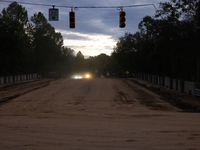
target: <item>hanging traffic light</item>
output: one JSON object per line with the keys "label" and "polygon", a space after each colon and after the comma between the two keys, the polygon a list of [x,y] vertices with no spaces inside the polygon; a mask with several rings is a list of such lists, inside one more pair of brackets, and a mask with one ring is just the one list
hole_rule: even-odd
{"label": "hanging traffic light", "polygon": [[126,18],[125,19],[126,14],[125,11],[120,11],[120,18],[118,19],[120,19],[119,23],[119,27],[122,28],[123,28],[127,25],[125,24]]}
{"label": "hanging traffic light", "polygon": [[72,11],[70,12],[69,13],[69,27],[71,28],[75,28],[75,13],[76,12]]}

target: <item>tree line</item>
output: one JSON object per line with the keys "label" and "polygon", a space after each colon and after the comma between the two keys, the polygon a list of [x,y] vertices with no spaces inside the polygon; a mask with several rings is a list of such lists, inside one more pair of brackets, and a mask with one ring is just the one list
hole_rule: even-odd
{"label": "tree line", "polygon": [[174,78],[195,81],[199,81],[200,73],[200,4],[199,0],[171,0],[168,2],[161,2],[159,10],[156,11],[154,16],[147,16],[142,19],[138,26],[139,31],[135,33],[126,32],[124,36],[120,37],[110,56],[103,54],[85,59],[82,53],[78,52],[76,56],[74,50],[63,46],[63,38],[61,34],[56,32],[54,28],[47,21],[44,15],[40,12],[33,15],[29,21],[27,12],[25,8],[15,2],[12,3],[0,13],[0,59],[1,63],[0,68],[0,75],[10,75],[36,72],[40,74],[44,74],[49,71],[57,71],[60,76],[69,76],[76,72],[77,73],[81,73],[87,71],[92,73],[97,77],[109,73],[109,77],[123,77],[125,71],[128,71],[127,75],[131,75],[137,72],[166,76]]}
{"label": "tree line", "polygon": [[63,39],[61,34],[56,32],[54,28],[47,22],[47,20],[41,12],[33,15],[29,22],[27,10],[16,2],[12,2],[8,7],[3,9],[0,15],[0,48],[1,46],[0,54],[1,66],[0,64],[1,75],[11,75],[16,74],[31,73],[36,72],[41,73],[45,71],[57,69],[57,66],[60,70],[59,64],[63,62],[64,57],[62,53],[62,49]]}
{"label": "tree line", "polygon": [[196,81],[199,81],[200,71],[200,8],[200,4],[199,0],[172,0],[168,2],[160,3],[160,9],[156,11],[155,16],[148,16],[144,17],[142,21],[138,24],[139,31],[134,34],[130,33],[125,33],[125,35],[119,38],[119,40],[117,43],[111,56],[117,60],[118,66],[122,70],[130,70],[133,72],[141,72],[151,74],[168,76],[173,78]]}
{"label": "tree line", "polygon": [[91,57],[85,59],[83,54],[79,51],[75,56],[75,52],[73,49],[63,46],[63,38],[61,34],[55,31],[55,28],[50,25],[44,15],[40,12],[35,14],[28,19],[28,15],[27,10],[16,2],[12,2],[8,7],[9,8],[4,8],[0,14],[0,76],[4,76],[20,74],[33,73],[37,73],[44,76],[49,72],[58,72],[59,76],[62,77],[64,76],[69,77],[75,73],[91,72],[96,77],[104,73],[107,68],[108,63],[106,63],[109,57],[108,55],[104,54],[100,54],[99,56]]}

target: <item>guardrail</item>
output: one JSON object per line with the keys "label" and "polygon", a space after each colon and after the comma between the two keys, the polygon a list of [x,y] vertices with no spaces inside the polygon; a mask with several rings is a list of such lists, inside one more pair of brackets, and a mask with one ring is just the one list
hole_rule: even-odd
{"label": "guardrail", "polygon": [[137,73],[135,74],[136,78],[138,78],[144,80],[150,83],[166,87],[167,88],[173,89],[179,91],[183,93],[185,93],[196,96],[200,96],[200,89],[198,89],[196,88],[196,84],[193,82],[185,81],[171,78],[163,76],[159,76],[155,75],[141,73]]}
{"label": "guardrail", "polygon": [[32,73],[34,74],[26,74],[20,75],[6,76],[1,76],[0,79],[0,85],[6,84],[13,83],[17,82],[30,80],[38,78],[40,76],[36,73]]}
{"label": "guardrail", "polygon": [[200,97],[200,89],[195,89],[194,92],[195,96],[196,96]]}

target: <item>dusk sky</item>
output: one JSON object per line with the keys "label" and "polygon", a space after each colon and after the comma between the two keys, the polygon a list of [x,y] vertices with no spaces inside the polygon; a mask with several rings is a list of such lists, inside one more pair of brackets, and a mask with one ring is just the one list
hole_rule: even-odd
{"label": "dusk sky", "polygon": [[[119,37],[123,36],[127,32],[134,33],[138,31],[138,25],[146,15],[154,16],[156,10],[153,5],[138,7],[124,7],[123,9],[126,13],[126,28],[119,28],[119,11],[117,7],[113,8],[78,8],[75,12],[75,17],[76,29],[69,29],[69,11],[71,11],[71,8],[66,8],[69,7],[89,7],[93,6],[97,7],[102,6],[108,7],[117,6],[128,6],[133,5],[154,4],[159,10],[159,3],[161,2],[170,1],[168,0],[102,0],[98,1],[94,0],[61,0],[57,1],[53,0],[16,0],[19,4],[26,8],[28,12],[29,18],[35,13],[42,12],[47,19],[49,18],[49,8],[54,8],[50,5],[55,5],[55,8],[59,9],[59,21],[47,21],[55,28],[56,32],[61,32],[64,39],[64,46],[71,48],[76,52],[81,51],[84,56],[96,56],[102,53],[109,55],[112,53],[113,49],[117,42]],[[7,7],[13,1],[8,2],[4,2],[0,0],[0,11]],[[36,5],[24,4],[19,2],[39,4],[45,4],[50,6]],[[60,6],[68,6],[64,7]]]}

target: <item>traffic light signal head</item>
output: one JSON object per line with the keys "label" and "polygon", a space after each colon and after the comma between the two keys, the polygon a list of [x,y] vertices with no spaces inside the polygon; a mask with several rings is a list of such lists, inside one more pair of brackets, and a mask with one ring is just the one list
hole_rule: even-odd
{"label": "traffic light signal head", "polygon": [[119,20],[120,18],[119,23],[119,27],[121,28],[123,28],[127,25],[125,24],[126,18],[125,19],[126,14],[125,11],[120,11],[120,16]]}
{"label": "traffic light signal head", "polygon": [[69,11],[69,27],[71,28],[75,28],[75,12],[71,11],[70,13]]}

